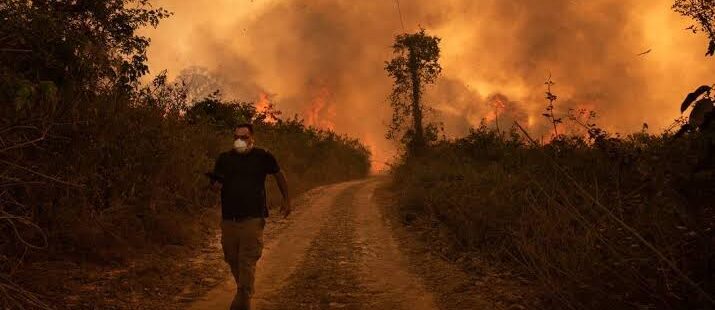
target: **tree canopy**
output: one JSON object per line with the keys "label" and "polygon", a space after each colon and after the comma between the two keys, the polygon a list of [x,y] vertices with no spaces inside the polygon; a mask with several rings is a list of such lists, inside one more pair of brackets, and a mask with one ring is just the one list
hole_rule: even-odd
{"label": "tree canopy", "polygon": [[171,14],[162,8],[152,8],[147,0],[108,0],[98,1],[32,0],[8,0],[0,4],[0,19],[3,25],[0,29],[0,73],[4,80],[24,80],[32,82],[49,81],[68,92],[95,93],[118,86],[123,88],[135,86],[141,76],[148,72],[147,59],[147,49],[150,39],[137,34],[137,30],[146,26],[156,27],[160,20]]}
{"label": "tree canopy", "polygon": [[[392,120],[387,135],[387,139],[399,139],[411,151],[420,151],[431,138],[436,138],[436,127],[430,124],[425,128],[423,121],[425,106],[421,98],[424,91],[424,84],[434,84],[442,69],[438,61],[440,56],[440,50],[439,46],[440,38],[427,35],[423,28],[419,32],[412,34],[401,34],[396,36],[393,50],[395,57],[386,63],[385,69],[394,81],[392,92],[389,97],[393,112]],[[411,118],[412,124],[408,125]]]}

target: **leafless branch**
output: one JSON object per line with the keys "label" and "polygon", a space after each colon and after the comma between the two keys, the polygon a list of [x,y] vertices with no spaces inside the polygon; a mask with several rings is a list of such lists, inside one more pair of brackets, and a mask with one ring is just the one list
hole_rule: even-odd
{"label": "leafless branch", "polygon": [[0,153],[6,152],[15,149],[23,148],[45,140],[45,136],[43,133],[43,135],[35,139],[31,140],[21,143],[17,144],[1,149],[0,148]]}
{"label": "leafless branch", "polygon": [[0,305],[8,308],[9,309],[25,309],[29,306],[35,308],[45,310],[50,310],[53,308],[43,302],[33,293],[23,289],[4,274],[0,273],[0,296],[0,300],[12,303],[13,307],[8,307],[9,305]]}
{"label": "leafless branch", "polygon": [[[3,221],[11,227],[15,234],[17,239],[24,245],[29,248],[38,249],[45,249],[48,245],[48,240],[46,235],[41,228],[37,225],[33,223],[28,219],[24,217],[14,216],[10,215],[4,211],[4,215],[0,216],[0,222]],[[40,233],[42,237],[43,241],[43,245],[36,245],[31,243],[24,239],[17,226],[18,222],[30,227]]]}
{"label": "leafless branch", "polygon": [[66,185],[74,187],[82,187],[84,186],[80,184],[76,184],[64,181],[52,176],[50,176],[45,174],[20,165],[14,163],[6,160],[0,159],[0,163],[2,163],[36,175],[55,182]]}

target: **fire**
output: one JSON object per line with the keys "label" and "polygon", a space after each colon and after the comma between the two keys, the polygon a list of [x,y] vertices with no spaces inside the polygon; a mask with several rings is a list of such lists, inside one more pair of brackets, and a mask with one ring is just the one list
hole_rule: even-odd
{"label": "fire", "polygon": [[259,114],[265,114],[266,116],[263,122],[269,123],[273,123],[277,122],[276,113],[273,103],[272,103],[268,94],[262,91],[259,95],[259,100],[255,103],[256,111]]}
{"label": "fire", "polygon": [[332,102],[331,93],[327,87],[321,87],[314,96],[308,108],[304,113],[306,117],[305,122],[308,126],[312,126],[318,128],[333,130],[335,129],[335,125],[334,120],[337,114],[333,103]]}
{"label": "fire", "polygon": [[500,114],[501,116],[506,108],[506,104],[502,96],[495,95],[490,97],[488,103],[493,109],[485,115],[485,120],[488,122],[493,122],[497,120]]}
{"label": "fire", "polygon": [[369,134],[365,133],[362,137],[361,141],[366,145],[368,149],[371,153],[371,173],[376,174],[383,172],[388,168],[387,163],[389,156],[384,149],[378,147],[375,141],[374,137]]}
{"label": "fire", "polygon": [[259,100],[257,101],[255,105],[258,112],[266,112],[268,109],[270,105],[269,98],[268,94],[264,92],[261,92],[259,96]]}
{"label": "fire", "polygon": [[490,96],[487,100],[487,104],[490,106],[491,110],[487,112],[484,118],[487,123],[490,123],[500,121],[500,117],[503,116],[507,109],[507,103],[508,99],[504,95],[496,94]]}

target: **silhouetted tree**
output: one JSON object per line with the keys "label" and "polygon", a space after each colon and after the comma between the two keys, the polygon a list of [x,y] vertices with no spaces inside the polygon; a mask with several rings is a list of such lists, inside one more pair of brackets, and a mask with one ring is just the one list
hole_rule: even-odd
{"label": "silhouetted tree", "polygon": [[[693,33],[701,32],[705,32],[709,40],[706,56],[711,56],[715,55],[715,1],[709,0],[676,0],[672,7],[677,12],[684,16],[692,18],[696,23],[688,27]],[[681,105],[681,112],[685,112],[689,107],[693,107],[689,116],[689,120],[675,136],[679,136],[693,129],[709,130],[712,132],[712,122],[715,117],[715,107],[711,92],[712,92],[712,86],[706,85],[702,85],[690,94],[688,94]]]}
{"label": "silhouetted tree", "polygon": [[[440,38],[427,35],[423,29],[413,34],[401,34],[396,37],[393,47],[395,58],[386,63],[385,69],[394,80],[393,90],[389,98],[393,111],[392,121],[387,134],[387,139],[394,139],[404,133],[400,138],[410,153],[419,153],[426,145],[428,136],[436,137],[436,134],[425,133],[435,128],[429,125],[426,131],[423,121],[425,106],[422,100],[422,94],[424,90],[424,85],[434,83],[442,69],[438,61],[440,54],[439,44]],[[410,116],[412,120],[411,129],[407,124]]]}
{"label": "silhouetted tree", "polygon": [[706,54],[708,56],[713,56],[715,53],[715,29],[713,23],[715,20],[715,1],[707,0],[676,0],[672,7],[674,10],[684,16],[694,19],[699,25],[692,25],[686,29],[692,30],[694,34],[700,31],[707,33],[709,41],[708,48]]}
{"label": "silhouetted tree", "polygon": [[219,129],[231,130],[241,123],[251,122],[258,113],[254,105],[250,103],[238,102],[227,102],[222,99],[219,92],[214,92],[213,94],[195,103],[187,112],[186,118],[192,124],[205,122]]}
{"label": "silhouetted tree", "polygon": [[192,66],[182,70],[177,78],[180,81],[187,87],[187,101],[190,103],[201,100],[209,96],[217,90],[221,89],[221,84],[218,78],[211,73],[206,67]]}

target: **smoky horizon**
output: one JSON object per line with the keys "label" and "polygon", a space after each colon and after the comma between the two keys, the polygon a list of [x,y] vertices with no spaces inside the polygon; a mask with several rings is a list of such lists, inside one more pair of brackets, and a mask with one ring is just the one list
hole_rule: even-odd
{"label": "smoky horizon", "polygon": [[397,153],[395,144],[384,139],[391,112],[387,100],[391,83],[383,67],[392,55],[391,45],[396,35],[424,28],[429,34],[440,38],[442,73],[436,84],[426,88],[425,104],[435,110],[427,118],[443,123],[446,137],[461,137],[483,120],[493,127],[498,114],[503,129],[516,119],[538,137],[548,132],[550,124],[542,115],[546,103],[544,83],[550,75],[555,84],[553,91],[560,98],[554,110],[565,115],[570,109],[596,111],[596,124],[613,132],[627,133],[639,131],[646,122],[652,132],[661,132],[680,115],[677,105],[689,90],[707,81],[712,62],[702,54],[706,38],[685,30],[692,22],[672,11],[669,1],[617,1],[613,0],[581,1],[558,0],[505,2],[501,1],[400,1],[404,30],[395,1],[217,1],[210,6],[183,1],[163,0],[154,4],[175,13],[155,30],[146,31],[153,41],[149,49],[149,63],[152,75],[166,69],[170,78],[197,74],[210,75],[209,88],[220,88],[226,97],[255,102],[261,107],[270,101],[287,116],[298,115],[309,125],[360,138],[371,148],[376,166],[382,166]]}

